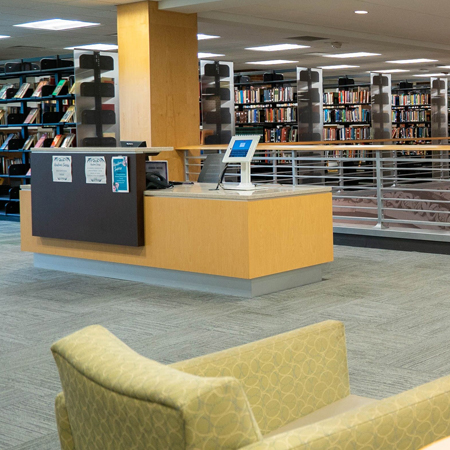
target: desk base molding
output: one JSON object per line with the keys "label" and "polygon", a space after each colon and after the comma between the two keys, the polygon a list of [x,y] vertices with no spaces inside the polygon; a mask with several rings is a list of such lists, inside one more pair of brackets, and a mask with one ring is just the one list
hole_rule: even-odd
{"label": "desk base molding", "polygon": [[179,289],[193,290],[249,298],[255,297],[322,281],[322,264],[248,280],[244,279],[171,270],[124,264],[60,256],[34,253],[34,266],[38,268],[81,274],[126,280]]}

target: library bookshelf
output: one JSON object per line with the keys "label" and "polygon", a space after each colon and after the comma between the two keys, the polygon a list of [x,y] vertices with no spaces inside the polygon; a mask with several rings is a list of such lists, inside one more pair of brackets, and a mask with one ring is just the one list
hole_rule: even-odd
{"label": "library bookshelf", "polygon": [[[67,120],[63,117],[67,109],[74,104],[75,96],[68,93],[68,86],[73,79],[74,69],[67,60],[61,60],[59,57],[41,60],[42,67],[22,60],[13,64],[9,63],[0,68],[0,84],[3,90],[0,107],[0,220],[20,221],[19,189],[21,184],[31,184],[30,155],[30,148],[38,144],[49,148],[57,135],[73,134],[76,124],[74,119]],[[41,91],[37,94],[36,89],[41,81],[46,81],[40,87]],[[15,70],[8,70],[8,65],[13,66]],[[22,96],[16,94],[22,89]]]}

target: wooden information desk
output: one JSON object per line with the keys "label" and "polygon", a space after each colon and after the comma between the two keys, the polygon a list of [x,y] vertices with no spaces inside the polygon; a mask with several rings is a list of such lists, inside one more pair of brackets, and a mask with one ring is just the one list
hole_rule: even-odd
{"label": "wooden information desk", "polygon": [[22,251],[35,252],[35,266],[43,268],[138,281],[159,285],[251,297],[312,283],[322,280],[322,265],[333,260],[332,200],[330,188],[305,186],[293,187],[274,186],[268,189],[246,192],[227,190],[214,190],[215,185],[205,184],[180,185],[172,189],[144,192],[144,246],[137,247],[45,238],[32,236],[31,205],[32,188],[21,190],[21,219]]}

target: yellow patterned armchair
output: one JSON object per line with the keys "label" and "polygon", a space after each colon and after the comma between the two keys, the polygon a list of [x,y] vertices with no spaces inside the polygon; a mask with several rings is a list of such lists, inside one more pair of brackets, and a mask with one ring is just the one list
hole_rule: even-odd
{"label": "yellow patterned armchair", "polygon": [[140,356],[101,326],[91,326],[58,341],[51,348],[59,370],[63,391],[56,398],[56,416],[62,450],[210,450],[236,449],[255,450],[310,450],[401,449],[414,450],[450,434],[450,376],[381,401],[360,398],[350,395],[343,323],[328,321],[235,348],[166,366]]}

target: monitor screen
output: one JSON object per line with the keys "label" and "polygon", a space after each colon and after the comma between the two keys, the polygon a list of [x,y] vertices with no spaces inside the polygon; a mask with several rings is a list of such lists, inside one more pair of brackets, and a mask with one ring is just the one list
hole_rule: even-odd
{"label": "monitor screen", "polygon": [[231,151],[229,157],[232,158],[245,158],[247,155],[253,141],[249,140],[240,139],[235,141],[231,149]]}
{"label": "monitor screen", "polygon": [[121,147],[128,147],[132,148],[139,147],[146,147],[146,141],[120,141]]}

